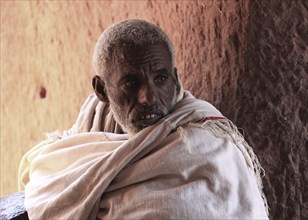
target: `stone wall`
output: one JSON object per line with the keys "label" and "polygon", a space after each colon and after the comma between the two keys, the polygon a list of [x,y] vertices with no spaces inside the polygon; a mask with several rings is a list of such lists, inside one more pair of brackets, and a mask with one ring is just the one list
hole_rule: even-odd
{"label": "stone wall", "polygon": [[264,1],[249,0],[236,1],[212,0],[200,1],[79,1],[74,2],[60,1],[18,1],[0,2],[1,6],[1,195],[17,191],[17,173],[19,161],[24,153],[45,137],[42,132],[67,129],[72,125],[84,100],[91,91],[91,79],[93,72],[91,61],[94,45],[101,32],[112,23],[127,18],[141,18],[160,25],[173,40],[176,51],[176,64],[185,88],[191,90],[195,96],[210,101],[243,130],[247,140],[254,148],[266,171],[266,176],[264,180],[265,190],[271,210],[270,215],[276,219],[307,217],[307,177],[307,82],[307,10],[306,1]]}
{"label": "stone wall", "polygon": [[254,0],[249,3],[249,20],[247,28],[247,50],[245,56],[245,70],[239,74],[237,82],[236,101],[230,110],[228,114],[245,131],[245,135],[256,151],[262,164],[266,171],[264,182],[265,190],[273,219],[308,219],[308,159],[307,155],[308,143],[308,129],[307,125],[308,117],[308,31],[308,2],[295,0],[289,1],[262,1]]}

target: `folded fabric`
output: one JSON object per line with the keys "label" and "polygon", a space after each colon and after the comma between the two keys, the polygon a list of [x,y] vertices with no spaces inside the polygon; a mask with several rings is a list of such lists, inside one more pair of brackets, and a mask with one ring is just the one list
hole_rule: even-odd
{"label": "folded fabric", "polygon": [[[83,107],[76,123],[72,129],[55,139],[45,141],[32,149],[24,156],[20,168],[20,181],[26,185],[25,190],[26,197],[25,204],[30,219],[183,219],[223,219],[227,218],[256,219],[267,219],[267,208],[266,201],[263,195],[260,174],[262,169],[252,150],[231,122],[223,117],[220,112],[207,102],[194,98],[189,92],[185,92],[184,97],[176,106],[173,112],[163,118],[157,123],[144,129],[132,137],[125,134],[118,134],[107,132],[100,132],[102,120],[97,120],[96,112],[103,112],[98,110],[98,103],[92,95]],[[113,129],[121,130],[117,124]]]}

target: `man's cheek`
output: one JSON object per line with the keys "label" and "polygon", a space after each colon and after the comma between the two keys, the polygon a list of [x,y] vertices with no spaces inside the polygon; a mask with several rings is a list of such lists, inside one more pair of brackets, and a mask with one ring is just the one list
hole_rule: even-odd
{"label": "man's cheek", "polygon": [[162,106],[160,107],[164,107],[168,109],[169,111],[169,106],[170,106],[172,101],[172,97],[170,94],[169,96],[170,90],[164,91],[163,90],[159,93],[158,97]]}
{"label": "man's cheek", "polygon": [[170,101],[173,100],[175,93],[174,95],[175,89],[175,88],[174,84],[170,84],[166,86],[164,90],[163,92],[162,90],[162,96],[167,103],[168,103],[172,102]]}
{"label": "man's cheek", "polygon": [[121,92],[114,91],[115,97],[116,104],[117,102],[119,106],[124,106],[127,102],[127,97],[125,93]]}

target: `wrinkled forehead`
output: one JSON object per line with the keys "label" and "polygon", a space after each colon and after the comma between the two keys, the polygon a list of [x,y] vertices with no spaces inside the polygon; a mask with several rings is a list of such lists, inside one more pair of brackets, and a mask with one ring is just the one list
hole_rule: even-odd
{"label": "wrinkled forehead", "polygon": [[172,66],[171,59],[170,55],[166,46],[162,44],[150,44],[152,45],[138,46],[132,46],[119,48],[113,52],[113,63],[115,67],[127,66],[128,65],[132,67],[136,67],[137,68],[144,65],[147,66],[153,66],[153,67],[158,65],[162,66],[163,65],[169,68],[173,67]]}
{"label": "wrinkled forehead", "polygon": [[167,46],[163,43],[155,43],[157,44],[137,45],[128,45],[120,46],[116,47],[113,54],[117,57],[115,58],[122,58],[129,59],[132,57],[141,57],[145,56],[150,53],[153,54],[160,54],[161,56],[165,56],[169,58],[168,60],[172,61],[171,60],[171,56],[169,53]]}

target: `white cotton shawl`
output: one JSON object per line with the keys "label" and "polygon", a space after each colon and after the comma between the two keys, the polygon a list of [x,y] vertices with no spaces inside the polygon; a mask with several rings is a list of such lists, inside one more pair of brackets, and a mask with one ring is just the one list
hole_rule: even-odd
{"label": "white cotton shawl", "polygon": [[[106,132],[98,132],[102,122],[97,116],[99,102],[91,95],[83,107],[75,125],[58,140],[46,140],[32,149],[23,157],[20,168],[20,181],[25,185],[25,205],[30,219],[186,219],[267,219],[267,204],[262,192],[260,173],[261,168],[257,159],[248,145],[231,122],[222,118],[221,113],[210,104],[204,101],[196,99],[189,93],[185,91],[184,98],[175,107],[174,111],[154,125],[149,126],[130,138],[125,134],[118,134]],[[120,130],[114,121],[111,130]]]}

